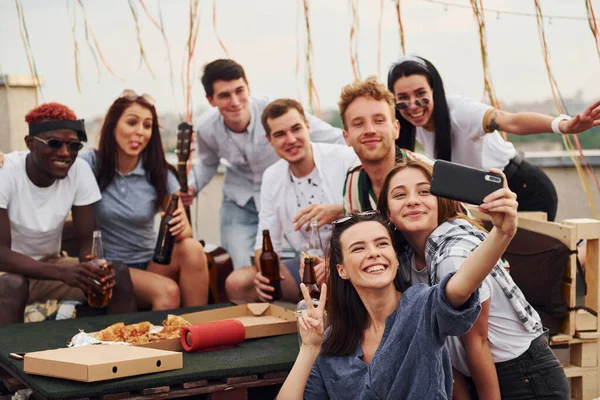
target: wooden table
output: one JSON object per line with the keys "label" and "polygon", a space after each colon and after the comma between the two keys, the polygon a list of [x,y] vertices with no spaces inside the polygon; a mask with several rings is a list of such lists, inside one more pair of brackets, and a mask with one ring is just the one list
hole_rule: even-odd
{"label": "wooden table", "polygon": [[[158,324],[166,318],[167,312],[145,312],[115,316],[104,316],[63,321],[51,321],[7,326],[0,328],[0,377],[10,392],[25,388],[31,388],[35,398],[54,399],[120,399],[124,398],[145,399],[162,399],[192,397],[202,399],[248,399],[269,397],[273,398],[277,388],[285,379],[295,360],[298,350],[297,334],[278,336],[249,340],[234,348],[203,353],[183,353],[183,369],[102,382],[86,383],[26,374],[23,370],[23,363],[7,357],[10,352],[27,352],[64,347],[67,341],[81,329],[89,332],[96,331],[113,323],[121,321],[128,323],[147,321]],[[171,313],[180,314],[216,307],[208,306],[197,308],[180,309]],[[0,393],[0,400],[4,400]]]}

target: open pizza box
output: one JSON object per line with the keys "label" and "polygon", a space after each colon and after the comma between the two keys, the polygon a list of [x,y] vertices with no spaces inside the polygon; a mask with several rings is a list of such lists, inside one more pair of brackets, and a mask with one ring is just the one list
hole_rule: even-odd
{"label": "open pizza box", "polygon": [[171,370],[183,368],[182,353],[173,351],[167,351],[140,347],[119,345],[91,345],[78,347],[65,348],[28,353],[24,356],[24,369],[26,373],[73,380],[84,382],[93,382]]}
{"label": "open pizza box", "polygon": [[[268,303],[249,303],[247,304],[205,311],[184,314],[179,316],[193,324],[196,324],[231,319],[238,320],[245,326],[245,339],[249,339],[279,335],[293,333],[297,332],[297,324],[294,312],[279,306]],[[140,345],[140,347],[176,351],[182,349],[181,341],[178,337],[177,339],[169,339]]]}

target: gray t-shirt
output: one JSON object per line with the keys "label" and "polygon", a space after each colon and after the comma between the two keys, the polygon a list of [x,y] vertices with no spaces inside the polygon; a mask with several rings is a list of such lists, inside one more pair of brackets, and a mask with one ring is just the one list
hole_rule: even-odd
{"label": "gray t-shirt", "polygon": [[409,400],[442,399],[450,398],[452,393],[452,370],[449,354],[444,344],[447,337],[463,335],[471,328],[480,311],[478,290],[474,292],[464,305],[458,310],[448,304],[445,295],[445,287],[452,274],[448,274],[438,285],[430,287],[421,283],[412,286],[402,294],[396,311],[387,318],[382,339],[369,365],[362,361],[362,348],[359,344],[352,354],[345,356],[319,356],[312,368],[305,390],[304,399],[404,399]]}
{"label": "gray t-shirt", "polygon": [[[112,182],[102,193],[102,200],[94,205],[95,212],[98,225],[101,230],[106,260],[117,261],[127,264],[141,263],[151,261],[157,236],[154,229],[157,197],[156,189],[148,182],[141,158],[133,171],[124,175],[117,171]],[[169,194],[179,191],[180,187],[176,175],[169,170],[167,186]],[[83,159],[90,164],[91,168],[95,171],[97,159],[95,151],[80,152],[78,157]]]}

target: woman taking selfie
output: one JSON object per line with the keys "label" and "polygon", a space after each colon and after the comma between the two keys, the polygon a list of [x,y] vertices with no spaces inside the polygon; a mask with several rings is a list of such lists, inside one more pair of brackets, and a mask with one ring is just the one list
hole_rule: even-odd
{"label": "woman taking selfie", "polygon": [[[444,346],[446,337],[462,335],[470,329],[479,312],[478,287],[492,269],[516,232],[517,222],[515,195],[506,186],[489,196],[483,206],[494,222],[493,232],[467,259],[460,270],[447,276],[436,286],[414,285],[406,290],[395,283],[399,262],[392,243],[389,221],[376,211],[350,215],[334,223],[329,254],[330,288],[323,287],[319,306],[313,309],[305,287],[301,288],[310,309],[299,318],[299,327],[302,343],[298,357],[279,394],[280,399],[320,399],[377,398],[420,399],[449,398],[452,394],[452,372],[448,353]],[[323,322],[325,303],[330,324],[325,336]]]}
{"label": "woman taking selfie", "polygon": [[[526,300],[523,294],[503,267],[500,253],[496,253],[492,271],[483,281],[480,291],[481,312],[472,329],[460,337],[448,337],[446,341],[454,368],[467,377],[468,387],[455,386],[455,399],[469,399],[461,389],[468,389],[480,399],[568,399],[568,382],[561,365],[549,347],[539,316]],[[451,273],[459,273],[471,266],[470,261],[486,242],[499,240],[498,213],[491,212],[490,201],[494,194],[488,196],[479,209],[491,217],[494,227],[487,236],[477,222],[457,212],[459,203],[455,201],[437,197],[429,193],[433,167],[418,161],[410,161],[393,168],[384,181],[378,207],[381,213],[389,217],[395,226],[400,260],[403,276],[410,275],[413,284],[423,283],[435,285]],[[515,207],[514,194],[511,193]]]}
{"label": "woman taking selfie", "polygon": [[98,149],[78,154],[89,163],[96,176],[102,195],[102,200],[94,205],[95,213],[102,235],[107,260],[123,262],[129,266],[138,305],[143,308],[168,309],[206,304],[208,291],[208,270],[202,245],[192,238],[192,231],[181,202],[172,219],[170,231],[176,238],[170,265],[156,264],[152,259],[157,237],[154,227],[156,215],[167,208],[171,195],[179,192],[179,185],[174,170],[166,161],[160,136],[158,120],[153,98],[146,94],[139,96],[131,90],[125,90],[110,106],[101,129]]}
{"label": "woman taking selfie", "polygon": [[513,113],[498,110],[486,104],[461,96],[446,96],[442,80],[435,66],[425,59],[414,56],[403,56],[393,65],[388,74],[388,87],[396,99],[396,115],[401,124],[401,131],[397,144],[402,148],[414,150],[416,140],[422,145],[429,156],[485,170],[492,168],[503,170],[508,180],[510,189],[517,194],[519,201],[519,211],[545,211],[550,221],[555,219],[558,199],[554,185],[543,171],[524,160],[511,143],[503,140],[497,130],[519,135],[524,135],[553,132],[557,134],[580,133],[600,124],[600,102],[593,103],[582,113],[573,118],[563,115],[556,118],[538,113],[525,112]]}

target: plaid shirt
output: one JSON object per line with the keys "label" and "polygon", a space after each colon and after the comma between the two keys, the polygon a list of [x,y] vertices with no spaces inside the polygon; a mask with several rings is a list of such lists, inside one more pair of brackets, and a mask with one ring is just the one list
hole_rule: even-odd
{"label": "plaid shirt", "polygon": [[[486,239],[486,233],[474,227],[468,222],[461,219],[456,220],[447,221],[440,225],[429,237],[426,243],[425,250],[426,264],[429,268],[429,278],[431,286],[441,281],[437,275],[437,266],[448,257],[459,257],[466,258]],[[507,297],[525,328],[531,333],[544,332],[540,317],[537,312],[527,301],[524,295],[506,271],[503,265],[503,261],[499,260],[490,273]],[[399,257],[403,269],[410,268],[413,253],[412,249],[408,248]],[[410,272],[403,271],[410,276]]]}

